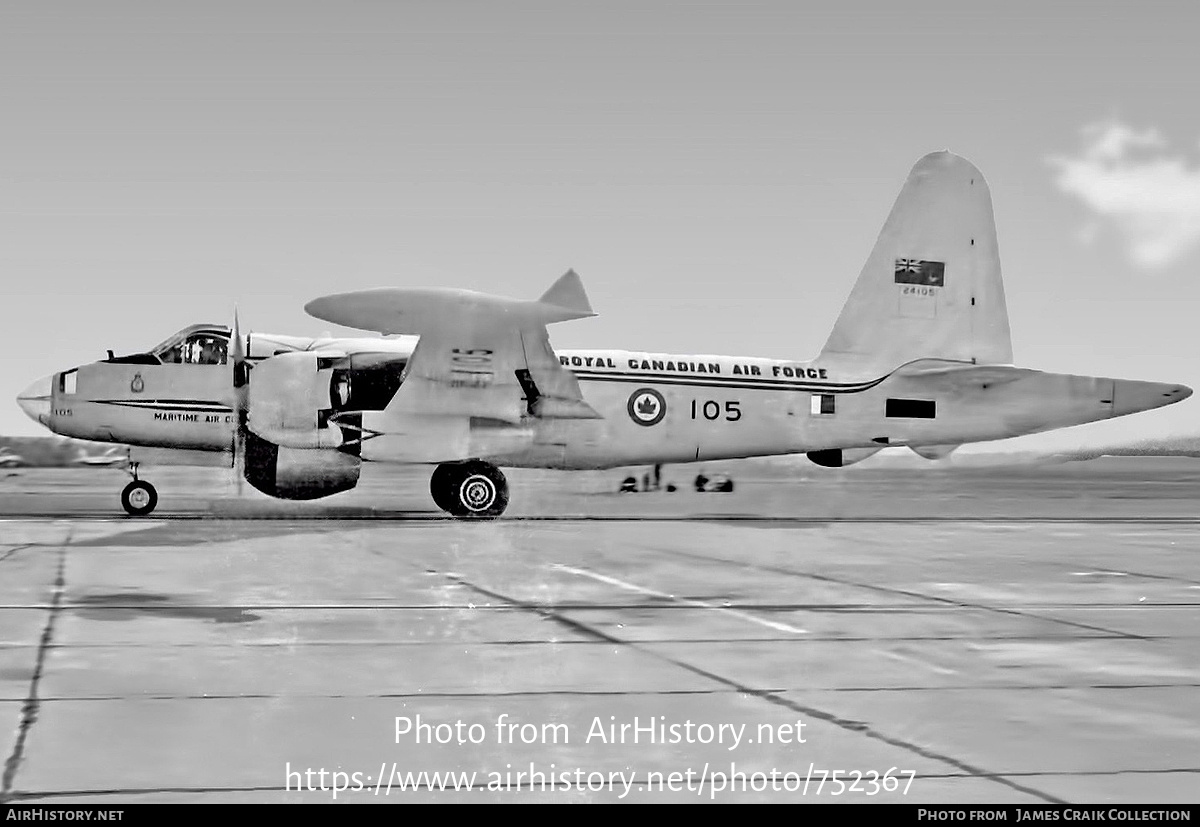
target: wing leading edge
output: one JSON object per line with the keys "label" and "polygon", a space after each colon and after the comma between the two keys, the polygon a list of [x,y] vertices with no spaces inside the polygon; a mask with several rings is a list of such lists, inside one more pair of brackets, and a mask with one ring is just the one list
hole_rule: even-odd
{"label": "wing leading edge", "polygon": [[561,276],[538,300],[519,300],[460,289],[432,288],[385,288],[329,295],[309,302],[304,310],[316,318],[348,327],[388,334],[417,334],[420,338],[407,366],[403,383],[389,407],[390,412],[414,415],[466,416],[518,424],[526,417],[585,419],[602,418],[584,401],[574,374],[562,368],[550,345],[546,326],[552,323],[595,316],[579,276],[572,270]]}

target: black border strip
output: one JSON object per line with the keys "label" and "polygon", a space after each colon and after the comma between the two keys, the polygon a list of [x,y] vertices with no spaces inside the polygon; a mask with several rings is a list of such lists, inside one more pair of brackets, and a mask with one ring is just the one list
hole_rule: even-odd
{"label": "black border strip", "polygon": [[727,388],[759,390],[806,391],[833,393],[858,393],[874,388],[889,377],[885,376],[868,382],[853,384],[759,380],[748,380],[738,377],[716,378],[703,378],[692,375],[650,374],[634,374],[619,372],[604,372],[581,370],[572,372],[580,381],[601,381],[631,383],[674,385],[698,387]]}
{"label": "black border strip", "polygon": [[177,410],[200,411],[214,413],[227,413],[232,412],[232,408],[219,402],[195,400],[83,400],[91,403],[127,407],[146,410]]}

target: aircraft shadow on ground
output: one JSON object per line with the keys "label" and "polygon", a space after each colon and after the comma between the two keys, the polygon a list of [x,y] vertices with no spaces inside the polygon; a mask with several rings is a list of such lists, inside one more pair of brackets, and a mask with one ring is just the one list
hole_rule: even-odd
{"label": "aircraft shadow on ground", "polygon": [[69,600],[65,608],[84,618],[106,621],[126,621],[144,615],[184,619],[209,620],[219,623],[245,623],[260,620],[261,616],[248,612],[245,608],[230,606],[203,606],[189,605],[169,595],[131,591],[89,594]]}
{"label": "aircraft shadow on ground", "polygon": [[286,536],[335,533],[344,529],[334,525],[329,525],[316,521],[307,521],[301,526],[282,521],[196,520],[158,522],[141,528],[131,525],[129,530],[105,536],[72,542],[72,548],[137,547],[170,547],[191,546]]}

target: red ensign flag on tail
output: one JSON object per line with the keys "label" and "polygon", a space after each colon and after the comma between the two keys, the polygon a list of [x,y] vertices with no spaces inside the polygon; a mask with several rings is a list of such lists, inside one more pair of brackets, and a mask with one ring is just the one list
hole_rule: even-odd
{"label": "red ensign flag on tail", "polygon": [[944,287],[945,266],[943,262],[928,261],[912,259],[895,259],[895,283]]}

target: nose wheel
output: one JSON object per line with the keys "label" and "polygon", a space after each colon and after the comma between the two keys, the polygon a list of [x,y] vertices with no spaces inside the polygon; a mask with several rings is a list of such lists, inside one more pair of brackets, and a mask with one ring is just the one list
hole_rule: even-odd
{"label": "nose wheel", "polygon": [[464,463],[449,463],[438,466],[431,477],[430,488],[435,504],[453,516],[463,519],[487,519],[496,517],[503,513],[508,503],[508,492],[507,481],[500,469],[489,463],[481,461],[471,461]]}
{"label": "nose wheel", "polygon": [[132,516],[145,516],[152,512],[157,505],[158,497],[155,487],[147,481],[140,480],[137,475],[137,463],[130,465],[130,472],[134,479],[121,492],[121,503],[126,512]]}

